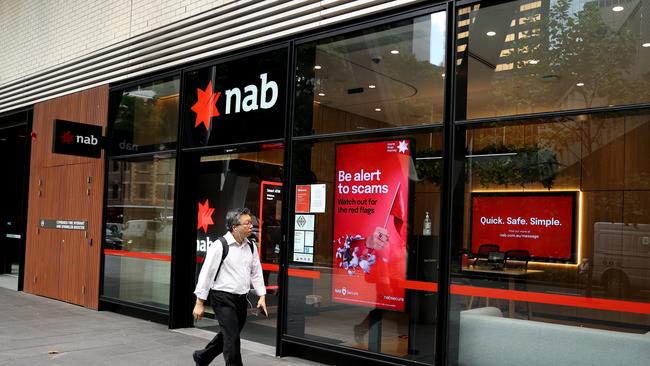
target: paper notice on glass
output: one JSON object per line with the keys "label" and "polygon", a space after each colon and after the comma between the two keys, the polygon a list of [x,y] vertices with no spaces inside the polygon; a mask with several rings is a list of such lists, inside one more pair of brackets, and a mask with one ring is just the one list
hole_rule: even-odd
{"label": "paper notice on glass", "polygon": [[294,234],[294,253],[304,253],[305,232],[306,231],[302,231],[296,230]]}
{"label": "paper notice on glass", "polygon": [[313,254],[294,253],[293,256],[293,261],[297,262],[312,263],[313,263]]}
{"label": "paper notice on glass", "polygon": [[295,211],[297,213],[310,213],[310,207],[311,185],[296,185]]}
{"label": "paper notice on glass", "polygon": [[305,231],[304,246],[307,247],[313,247],[314,243],[314,232],[312,231]]}
{"label": "paper notice on glass", "polygon": [[315,213],[324,213],[326,204],[325,205],[326,199],[326,184],[311,184],[310,208],[310,212]]}
{"label": "paper notice on glass", "polygon": [[297,230],[307,230],[314,231],[315,215],[312,215],[296,214],[295,217],[294,228]]}

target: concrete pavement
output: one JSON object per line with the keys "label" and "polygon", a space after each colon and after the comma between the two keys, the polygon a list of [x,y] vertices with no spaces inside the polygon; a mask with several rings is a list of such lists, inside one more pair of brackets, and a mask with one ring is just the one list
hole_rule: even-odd
{"label": "concrete pavement", "polygon": [[[177,331],[170,331],[166,326],[110,312],[99,312],[66,303],[3,288],[0,288],[0,366],[17,365],[85,365],[194,365],[191,356],[193,350],[202,348],[213,334],[197,329],[188,329]],[[266,366],[301,365],[321,366],[323,365],[295,358],[277,358],[273,356],[273,348],[256,343],[244,341],[242,347],[244,364],[248,366],[262,365]],[[219,356],[211,365],[224,365],[223,357]]]}

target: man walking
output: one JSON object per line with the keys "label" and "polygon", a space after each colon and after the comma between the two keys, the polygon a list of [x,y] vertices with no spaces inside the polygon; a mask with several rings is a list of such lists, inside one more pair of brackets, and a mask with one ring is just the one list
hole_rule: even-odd
{"label": "man walking", "polygon": [[227,366],[242,366],[242,361],[240,347],[240,333],[246,320],[247,310],[247,300],[246,296],[252,284],[256,294],[260,296],[257,306],[263,313],[267,314],[265,299],[266,291],[263,278],[263,273],[257,250],[253,244],[247,239],[252,232],[253,225],[250,211],[246,208],[237,208],[229,211],[226,216],[226,227],[228,231],[225,235],[208,248],[194,293],[197,298],[193,313],[194,319],[198,320],[202,318],[204,313],[204,302],[209,295],[217,319],[221,327],[221,331],[211,340],[205,348],[194,352],[193,358],[197,366],[209,365],[222,351]]}

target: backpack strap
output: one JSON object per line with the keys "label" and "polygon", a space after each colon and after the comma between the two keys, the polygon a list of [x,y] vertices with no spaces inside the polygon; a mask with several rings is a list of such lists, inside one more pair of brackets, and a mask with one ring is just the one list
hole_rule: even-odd
{"label": "backpack strap", "polygon": [[[222,265],[229,251],[229,246],[225,238],[223,237],[219,237],[218,240],[222,245],[222,255],[221,260],[219,264],[219,266],[214,278],[214,281],[216,281]],[[249,240],[248,242],[250,250],[252,255],[254,255],[254,244]]]}
{"label": "backpack strap", "polygon": [[219,264],[218,269],[213,280],[216,281],[222,265],[229,251],[229,246],[226,240],[226,239],[222,236],[218,238],[218,240],[222,245],[222,255],[221,260]]}

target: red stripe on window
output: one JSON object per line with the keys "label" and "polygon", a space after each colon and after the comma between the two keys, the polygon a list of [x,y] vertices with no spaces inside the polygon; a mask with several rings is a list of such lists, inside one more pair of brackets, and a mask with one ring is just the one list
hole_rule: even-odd
{"label": "red stripe on window", "polygon": [[275,264],[265,263],[261,263],[263,271],[264,270],[275,272],[278,272],[279,270],[279,265]]}
{"label": "red stripe on window", "polygon": [[397,283],[400,288],[432,292],[438,292],[438,283],[432,282],[415,281],[409,280],[401,280]]}
{"label": "red stripe on window", "polygon": [[[650,303],[595,298],[524,291],[498,289],[452,284],[450,290],[452,295],[473,296],[547,304],[620,312],[646,314],[650,314]],[[172,257],[167,255],[139,252],[133,252],[121,250],[104,249],[104,254],[109,255],[170,262]],[[438,284],[434,282],[400,280],[398,284],[401,288],[423,291],[438,292]],[[320,279],[320,272],[311,270],[289,268],[288,276],[315,279]],[[262,263],[263,270],[279,272],[279,264]],[[204,257],[197,257],[197,263],[203,263]]]}
{"label": "red stripe on window", "polygon": [[108,249],[104,249],[104,254],[109,255],[127,257],[142,259],[154,260],[161,261],[167,261],[167,262],[171,261],[171,256],[169,255],[156,254],[152,253],[140,252],[133,252],[129,251]]}
{"label": "red stripe on window", "polygon": [[456,285],[452,284],[450,290],[452,294],[457,295],[486,297],[490,298],[531,302],[593,309],[633,313],[650,314],[650,303],[643,303],[639,302],[581,297],[577,296],[553,294],[523,291],[486,288],[463,285]]}

